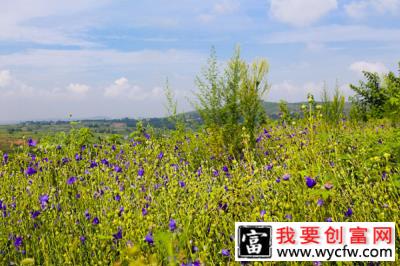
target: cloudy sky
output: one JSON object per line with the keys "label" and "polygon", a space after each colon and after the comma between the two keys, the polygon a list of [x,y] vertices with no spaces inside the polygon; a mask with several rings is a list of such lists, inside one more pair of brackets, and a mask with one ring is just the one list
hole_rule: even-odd
{"label": "cloudy sky", "polygon": [[260,57],[267,58],[270,64],[269,80],[272,88],[266,99],[273,101],[284,99],[291,102],[304,100],[308,91],[318,95],[324,84],[332,89],[336,83],[349,95],[348,84],[357,82],[362,77],[361,70],[381,72],[396,70],[400,55],[400,0],[184,0],[153,0],[143,1],[121,0],[1,0],[0,5],[0,122],[39,119],[67,118],[70,112],[77,118],[99,117],[144,117],[165,115],[163,88],[167,77],[178,99],[181,111],[192,109],[186,99],[196,90],[194,80],[208,56],[210,47],[214,45],[221,64],[229,59],[236,45],[241,44],[243,58],[249,61]]}

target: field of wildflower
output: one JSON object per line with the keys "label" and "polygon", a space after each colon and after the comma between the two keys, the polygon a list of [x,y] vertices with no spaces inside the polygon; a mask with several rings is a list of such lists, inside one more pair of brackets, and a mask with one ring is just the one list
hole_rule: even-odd
{"label": "field of wildflower", "polygon": [[95,137],[86,129],[77,129],[68,133],[40,139],[27,138],[24,144],[8,153],[1,152],[0,171],[0,265],[236,265],[234,258],[234,221],[313,221],[317,222],[346,221],[396,221],[396,259],[399,260],[400,237],[398,223],[400,204],[400,131],[383,121],[360,124],[343,120],[332,126],[317,120],[311,124],[300,121],[289,125],[273,123],[259,129],[255,148],[248,145],[249,140],[243,128],[244,151],[239,157],[216,149],[212,134],[206,130],[190,131],[158,131],[148,128],[138,131],[124,139],[101,137]]}

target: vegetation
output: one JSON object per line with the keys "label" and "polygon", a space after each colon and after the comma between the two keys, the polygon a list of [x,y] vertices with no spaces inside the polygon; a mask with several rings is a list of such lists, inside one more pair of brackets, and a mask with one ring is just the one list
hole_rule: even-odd
{"label": "vegetation", "polygon": [[208,63],[208,67],[203,70],[202,77],[197,77],[197,84],[200,91],[196,94],[198,101],[195,106],[205,124],[215,138],[215,142],[220,146],[229,150],[236,154],[240,153],[243,147],[241,141],[242,129],[244,128],[250,139],[254,139],[256,129],[265,121],[266,117],[261,98],[268,88],[266,77],[268,70],[268,64],[266,60],[262,60],[256,61],[249,65],[240,57],[240,49],[237,48],[233,57],[228,63],[223,75],[220,76],[215,51],[213,48]]}
{"label": "vegetation", "polygon": [[[351,85],[351,89],[355,91],[356,94],[353,98],[353,109],[351,113],[353,118],[357,119],[361,119],[365,121],[369,119],[383,118],[385,117],[391,119],[393,124],[397,124],[400,120],[400,76],[397,77],[392,71],[380,77],[377,73],[363,72],[367,82],[361,80],[359,86]],[[399,75],[400,73],[400,62],[399,64]]]}
{"label": "vegetation", "polygon": [[[168,103],[170,128],[156,129],[144,121],[135,121],[134,132],[128,127],[117,133],[100,133],[95,131],[108,125],[101,122],[95,127],[85,127],[85,122],[60,123],[61,129],[49,135],[51,125],[21,124],[8,133],[5,126],[1,134],[11,134],[18,139],[11,151],[0,150],[0,208],[2,216],[0,230],[0,264],[5,265],[201,265],[223,265],[234,264],[234,226],[236,221],[336,221],[361,222],[398,221],[400,206],[400,130],[395,124],[399,78],[392,73],[385,76],[383,86],[378,75],[366,73],[367,82],[353,88],[358,93],[354,99],[353,114],[362,115],[361,111],[366,112],[365,122],[346,119],[346,105],[343,97],[337,89],[332,99],[325,90],[321,102],[315,102],[313,95],[308,95],[307,102],[294,104],[283,103],[272,105],[279,114],[278,120],[266,120],[265,107],[271,105],[260,100],[267,87],[266,76],[269,66],[262,60],[249,65],[242,60],[238,49],[221,77],[214,53],[211,57],[208,67],[199,79],[198,112],[204,122],[201,128],[185,128],[186,117],[177,114],[177,105],[168,86],[166,92]],[[400,229],[396,223],[396,260],[400,259]],[[299,115],[293,114],[293,105]]]}

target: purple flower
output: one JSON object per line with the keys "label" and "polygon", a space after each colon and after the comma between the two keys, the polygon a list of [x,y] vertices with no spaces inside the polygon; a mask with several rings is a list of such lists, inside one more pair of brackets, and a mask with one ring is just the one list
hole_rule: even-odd
{"label": "purple flower", "polygon": [[329,162],[329,163],[331,167],[334,167],[335,165],[336,164],[332,161]]}
{"label": "purple flower", "polygon": [[37,170],[31,167],[29,167],[25,170],[25,174],[27,174],[29,176],[33,175],[37,173]]}
{"label": "purple flower", "polygon": [[345,213],[345,217],[351,217],[353,213],[353,210],[349,207],[347,211]]}
{"label": "purple flower", "polygon": [[324,200],[322,199],[318,199],[317,204],[318,206],[322,206],[324,204]]}
{"label": "purple flower", "polygon": [[23,242],[23,238],[19,236],[15,238],[14,245],[17,250],[22,246]]}
{"label": "purple flower", "polygon": [[280,178],[277,178],[276,181],[276,183],[280,183],[281,182]]}
{"label": "purple flower", "polygon": [[315,179],[312,178],[307,176],[305,179],[306,179],[306,184],[308,188],[313,188],[316,184],[317,183]]}
{"label": "purple flower", "polygon": [[291,220],[292,220],[292,215],[290,214],[286,214],[285,217],[286,219]]}
{"label": "purple flower", "polygon": [[180,188],[181,187],[185,187],[186,185],[184,181],[179,181]]}
{"label": "purple flower", "polygon": [[333,221],[331,217],[329,217],[324,220],[327,222],[332,222]]}
{"label": "purple flower", "polygon": [[85,243],[86,238],[84,236],[80,236],[80,238],[79,238],[82,244],[86,244]]}
{"label": "purple flower", "polygon": [[118,173],[122,172],[122,168],[120,166],[116,165],[114,167],[114,171]]}
{"label": "purple flower", "polygon": [[46,194],[42,195],[39,197],[39,199],[42,209],[45,208],[48,203],[49,199],[49,196]]}
{"label": "purple flower", "polygon": [[142,168],[141,167],[138,171],[138,176],[142,177],[144,174],[144,169]]}
{"label": "purple flower", "polygon": [[200,176],[202,173],[202,168],[200,167],[197,171],[197,176]]}
{"label": "purple flower", "polygon": [[87,220],[90,220],[91,215],[90,214],[87,209],[86,211],[85,209],[85,212],[84,213]]}
{"label": "purple flower", "polygon": [[387,176],[387,172],[385,171],[384,171],[381,176],[382,181],[383,180],[386,180]]}
{"label": "purple flower", "polygon": [[57,145],[56,148],[57,150],[61,150],[62,148],[62,146],[61,145]]}
{"label": "purple flower", "polygon": [[113,234],[113,238],[116,240],[122,239],[122,229],[119,229],[117,233],[115,234]]}
{"label": "purple flower", "polygon": [[325,183],[324,186],[325,189],[329,190],[333,188],[333,184],[329,183]]}
{"label": "purple flower", "polygon": [[92,222],[93,225],[95,225],[99,224],[99,220],[98,217],[94,217],[93,221]]}
{"label": "purple flower", "polygon": [[269,164],[265,166],[265,168],[267,171],[272,170],[273,166],[273,164]]}
{"label": "purple flower", "polygon": [[74,176],[73,176],[69,178],[68,177],[67,184],[70,185],[74,184],[77,180],[78,179]]}
{"label": "purple flower", "polygon": [[260,216],[263,217],[266,213],[266,211],[265,210],[261,210],[260,212]]}
{"label": "purple flower", "polygon": [[223,168],[222,168],[225,173],[228,173],[229,171],[228,167],[224,165]]}
{"label": "purple flower", "polygon": [[70,160],[67,158],[62,158],[62,164],[67,164]]}
{"label": "purple flower", "polygon": [[31,147],[35,147],[37,145],[37,141],[36,141],[31,138],[29,138],[27,144],[28,142],[28,146]]}
{"label": "purple flower", "polygon": [[283,175],[282,179],[286,181],[288,181],[290,178],[290,174],[287,174],[287,173]]}
{"label": "purple flower", "polygon": [[158,154],[157,158],[161,160],[163,158],[164,154],[162,151]]}
{"label": "purple flower", "polygon": [[174,219],[170,219],[169,223],[169,227],[170,231],[174,231],[176,228],[176,223]]}
{"label": "purple flower", "polygon": [[91,161],[90,166],[90,168],[94,168],[98,166],[98,163],[95,161]]}
{"label": "purple flower", "polygon": [[148,212],[146,208],[142,208],[142,216],[144,216],[148,214]]}
{"label": "purple flower", "polygon": [[213,170],[213,174],[215,177],[219,176],[219,171],[217,170]]}
{"label": "purple flower", "polygon": [[6,163],[8,162],[9,156],[7,153],[4,153],[3,156],[3,162]]}
{"label": "purple flower", "polygon": [[124,207],[120,207],[119,211],[118,216],[121,216],[124,211]]}
{"label": "purple flower", "polygon": [[228,249],[222,249],[221,253],[223,257],[224,256],[229,257],[230,255],[230,250]]}
{"label": "purple flower", "polygon": [[40,215],[42,213],[39,211],[32,211],[31,214],[32,219],[34,219]]}
{"label": "purple flower", "polygon": [[121,196],[118,194],[113,198],[117,201],[120,201],[121,200]]}
{"label": "purple flower", "polygon": [[76,153],[75,156],[75,160],[78,161],[82,160],[82,156],[80,154]]}
{"label": "purple flower", "polygon": [[145,236],[145,240],[148,244],[152,245],[154,242],[154,240],[151,232],[150,232]]}
{"label": "purple flower", "polygon": [[150,139],[150,135],[149,134],[145,132],[144,135],[147,140]]}

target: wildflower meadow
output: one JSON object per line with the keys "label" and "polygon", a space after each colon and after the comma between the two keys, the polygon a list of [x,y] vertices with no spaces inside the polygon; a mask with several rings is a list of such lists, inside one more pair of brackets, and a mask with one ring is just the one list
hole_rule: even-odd
{"label": "wildflower meadow", "polygon": [[[399,175],[400,131],[387,123],[354,123],[345,119],[332,126],[319,119],[311,121],[304,119],[289,124],[275,123],[262,127],[257,133],[256,144],[252,149],[246,129],[241,129],[244,143],[243,153],[238,156],[216,150],[213,136],[206,130],[171,131],[143,128],[125,139],[111,140],[105,137],[96,137],[86,129],[74,129],[68,134],[59,134],[37,140],[31,138],[10,153],[1,152],[0,176],[1,180],[0,193],[1,218],[0,251],[1,264],[48,265],[234,265],[234,221],[306,221],[321,222],[344,221],[398,221],[400,205],[399,196],[400,179]],[[399,230],[397,223],[396,233],[397,257],[398,260]]]}

